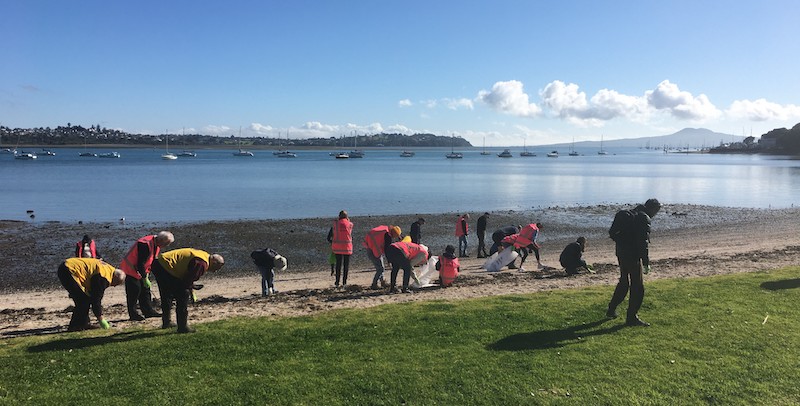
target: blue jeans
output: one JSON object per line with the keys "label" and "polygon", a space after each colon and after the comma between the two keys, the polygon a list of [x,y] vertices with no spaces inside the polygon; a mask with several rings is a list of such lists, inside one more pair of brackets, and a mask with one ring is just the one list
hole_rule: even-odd
{"label": "blue jeans", "polygon": [[269,288],[274,288],[273,284],[274,278],[274,271],[272,268],[268,268],[263,266],[257,266],[258,269],[262,277],[262,296],[265,296],[269,294]]}
{"label": "blue jeans", "polygon": [[373,264],[376,270],[375,275],[373,279],[372,286],[378,286],[379,281],[383,280],[383,276],[385,269],[380,257],[375,257],[371,249],[367,248],[366,250],[367,256]]}
{"label": "blue jeans", "polygon": [[467,235],[461,235],[463,236],[459,236],[459,256],[466,256],[467,244]]}

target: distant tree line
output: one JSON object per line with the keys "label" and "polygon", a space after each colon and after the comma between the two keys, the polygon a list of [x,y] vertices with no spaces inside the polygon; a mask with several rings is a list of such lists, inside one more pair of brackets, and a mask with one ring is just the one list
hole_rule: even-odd
{"label": "distant tree line", "polygon": [[44,127],[23,129],[0,126],[0,135],[3,145],[77,146],[99,144],[142,146],[155,146],[164,144],[167,136],[173,145],[185,145],[194,147],[235,146],[239,145],[273,147],[322,147],[346,149],[370,147],[471,147],[468,141],[460,137],[442,136],[427,133],[410,135],[381,133],[370,135],[300,139],[291,139],[271,137],[237,137],[233,135],[226,137],[196,134],[163,134],[157,135],[135,134],[94,125],[87,127],[67,123],[67,125],[54,128]]}
{"label": "distant tree line", "polygon": [[713,153],[763,153],[793,155],[800,155],[800,122],[790,129],[782,128],[772,130],[762,135],[758,142],[751,136],[747,137],[741,142],[727,144],[723,144],[710,150]]}

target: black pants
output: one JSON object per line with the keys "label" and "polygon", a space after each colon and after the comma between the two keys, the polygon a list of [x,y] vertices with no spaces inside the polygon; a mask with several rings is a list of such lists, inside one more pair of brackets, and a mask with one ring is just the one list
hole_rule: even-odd
{"label": "black pants", "polygon": [[399,271],[400,268],[404,269],[402,290],[407,290],[409,286],[411,274],[413,272],[413,268],[408,258],[407,259],[401,250],[391,245],[385,252],[387,260],[391,263],[392,267],[391,276],[391,288],[396,289],[396,282]]}
{"label": "black pants", "polygon": [[625,298],[630,289],[630,295],[627,316],[627,321],[636,320],[638,312],[642,304],[645,290],[643,283],[642,265],[640,259],[629,259],[618,257],[620,268],[620,278],[609,305],[609,311],[613,312],[617,307]]}
{"label": "black pants", "polygon": [[188,329],[188,306],[190,290],[185,287],[184,282],[168,273],[159,262],[154,261],[151,270],[156,279],[158,286],[161,300],[162,320],[162,327],[167,327],[171,325],[171,310],[173,298],[176,303],[176,320],[179,331]]}
{"label": "black pants", "polygon": [[74,303],[74,308],[68,328],[69,331],[75,331],[87,329],[89,325],[89,312],[91,305],[91,299],[87,294],[86,295],[72,276],[65,264],[62,263],[57,270],[57,275],[62,285],[68,292]]}
{"label": "black pants", "polygon": [[349,269],[349,265],[350,255],[344,254],[336,254],[336,260],[335,285],[339,287],[340,278],[341,276],[342,285],[346,285]]}
{"label": "black pants", "polygon": [[478,248],[477,255],[480,256],[488,256],[486,252],[485,245],[485,232],[479,232],[477,233],[478,243]]}
{"label": "black pants", "polygon": [[152,315],[156,313],[152,306],[152,298],[150,288],[145,287],[142,279],[138,279],[128,276],[125,280],[125,286],[127,306],[129,317],[132,318],[138,314],[136,309],[137,301],[145,316]]}

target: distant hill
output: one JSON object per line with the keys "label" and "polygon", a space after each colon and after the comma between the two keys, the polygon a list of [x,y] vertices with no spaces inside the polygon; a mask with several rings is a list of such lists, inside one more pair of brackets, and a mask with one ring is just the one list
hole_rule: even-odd
{"label": "distant hill", "polygon": [[[614,136],[606,136],[603,141],[603,149],[622,148],[646,148],[663,149],[664,147],[671,148],[699,148],[706,147],[706,148],[718,146],[722,142],[727,143],[743,141],[745,137],[716,132],[703,128],[685,128],[675,133],[666,135],[634,138],[626,139],[610,139]],[[588,148],[600,148],[600,140],[595,141],[584,141],[575,143],[575,147]],[[553,148],[568,149],[571,145],[571,143],[552,144]]]}

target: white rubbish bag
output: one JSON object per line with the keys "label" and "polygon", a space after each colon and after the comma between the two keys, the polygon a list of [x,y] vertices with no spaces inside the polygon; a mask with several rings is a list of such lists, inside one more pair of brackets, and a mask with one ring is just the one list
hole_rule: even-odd
{"label": "white rubbish bag", "polygon": [[436,269],[436,264],[438,261],[438,256],[431,256],[427,263],[419,268],[414,270],[413,275],[413,280],[410,286],[411,288],[418,289],[430,286],[434,286],[431,282],[434,278],[438,277],[438,272]]}
{"label": "white rubbish bag", "polygon": [[504,267],[512,261],[516,259],[520,255],[512,248],[510,247],[505,249],[501,252],[496,253],[489,257],[482,267],[489,272],[498,272]]}

